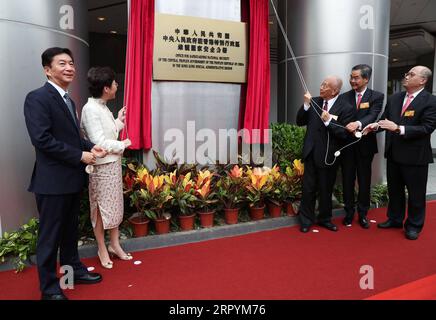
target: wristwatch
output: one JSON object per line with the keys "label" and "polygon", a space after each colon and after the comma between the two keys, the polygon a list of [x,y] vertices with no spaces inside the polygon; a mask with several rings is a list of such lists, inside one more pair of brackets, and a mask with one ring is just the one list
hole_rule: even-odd
{"label": "wristwatch", "polygon": [[400,127],[398,124],[397,127],[394,131],[395,133],[400,134],[401,132]]}

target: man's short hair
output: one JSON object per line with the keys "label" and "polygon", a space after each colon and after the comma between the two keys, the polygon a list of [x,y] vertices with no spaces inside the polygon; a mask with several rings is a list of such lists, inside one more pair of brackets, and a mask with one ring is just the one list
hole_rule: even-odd
{"label": "man's short hair", "polygon": [[87,75],[89,86],[89,91],[92,97],[99,98],[103,95],[103,91],[104,87],[111,87],[116,75],[114,71],[109,67],[94,67],[89,70]]}
{"label": "man's short hair", "polygon": [[360,70],[362,78],[367,79],[368,81],[371,79],[372,73],[372,69],[369,65],[365,64],[361,64],[354,66],[352,69],[352,71],[356,71]]}
{"label": "man's short hair", "polygon": [[74,59],[71,50],[67,48],[53,47],[54,48],[49,48],[44,51],[41,56],[42,62],[42,66],[45,67],[50,67],[53,60],[55,56],[62,54],[66,54],[70,56],[74,63]]}

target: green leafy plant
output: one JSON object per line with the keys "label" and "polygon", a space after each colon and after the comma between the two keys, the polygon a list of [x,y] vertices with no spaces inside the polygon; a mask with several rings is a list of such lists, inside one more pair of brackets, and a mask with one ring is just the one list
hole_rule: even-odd
{"label": "green leafy plant", "polygon": [[196,171],[196,164],[183,164],[179,165],[174,158],[175,156],[175,152],[173,155],[173,159],[168,160],[158,153],[157,151],[153,150],[153,154],[155,159],[156,169],[155,175],[156,174],[164,174],[174,172],[176,169],[180,175],[186,175],[190,171],[193,175]]}
{"label": "green leafy plant", "polygon": [[288,195],[288,191],[286,183],[286,177],[280,171],[279,167],[276,164],[271,170],[268,178],[268,182],[270,190],[266,195],[267,200],[272,203],[280,207]]}
{"label": "green leafy plant", "polygon": [[137,159],[131,158],[122,157],[121,161],[122,165],[122,175],[124,178],[127,174],[136,172],[136,168],[138,168],[142,166],[138,161]]}
{"label": "green leafy plant", "polygon": [[181,175],[177,176],[177,172],[176,171],[165,177],[167,183],[170,187],[170,192],[171,198],[170,202],[172,207],[178,215],[187,216],[193,214],[195,210],[195,205],[197,200],[199,200],[195,196],[194,182],[191,179],[191,175],[190,171],[187,175]]}
{"label": "green leafy plant", "polygon": [[5,232],[0,240],[0,262],[4,262],[6,256],[10,255],[15,257],[14,260],[14,264],[17,272],[23,271],[26,265],[25,261],[26,262],[30,256],[30,255],[35,254],[38,236],[38,230],[39,222],[37,218],[32,218],[28,223],[23,225],[19,230],[8,233],[9,232]]}
{"label": "green leafy plant", "polygon": [[292,202],[296,201],[301,200],[302,196],[302,182],[304,174],[304,164],[299,159],[295,159],[292,164],[292,167],[287,167],[284,175],[285,179],[284,188],[285,198],[284,200],[288,202]]}
{"label": "green leafy plant", "polygon": [[302,159],[302,151],[306,128],[288,124],[284,123],[274,123],[276,124],[271,124],[272,136],[273,163],[277,164],[281,168],[292,167],[292,164],[295,159]]}
{"label": "green leafy plant", "polygon": [[[343,205],[344,203],[343,192],[343,188],[342,184],[335,184],[333,192],[333,194],[339,204]],[[356,192],[355,194],[357,194]]]}
{"label": "green leafy plant", "polygon": [[170,192],[170,187],[166,181],[165,182],[167,176],[163,175],[152,175],[145,169],[138,170],[138,175],[136,179],[139,182],[140,188],[134,191],[130,196],[132,204],[137,208],[138,212],[153,220],[167,218],[166,210],[168,206],[168,202],[172,199]]}
{"label": "green leafy plant", "polygon": [[214,174],[208,170],[199,170],[197,175],[194,179],[195,184],[194,189],[195,187],[195,195],[197,199],[195,205],[197,212],[208,212],[212,210],[218,201],[217,196],[215,191],[216,187],[215,179],[214,178],[215,174]]}
{"label": "green leafy plant", "polygon": [[389,201],[388,191],[387,186],[386,184],[376,184],[378,185],[374,185],[371,189],[371,204],[376,207],[381,207],[386,205]]}
{"label": "green leafy plant", "polygon": [[259,208],[265,205],[265,199],[266,195],[270,192],[271,186],[268,182],[269,177],[271,170],[270,168],[254,168],[252,169],[248,167],[246,171],[245,187],[247,191],[246,198],[249,203],[249,207]]}
{"label": "green leafy plant", "polygon": [[225,170],[217,183],[217,197],[220,203],[227,209],[234,209],[238,208],[240,204],[244,201],[244,180],[243,176],[244,172],[242,168],[235,164],[231,169]]}

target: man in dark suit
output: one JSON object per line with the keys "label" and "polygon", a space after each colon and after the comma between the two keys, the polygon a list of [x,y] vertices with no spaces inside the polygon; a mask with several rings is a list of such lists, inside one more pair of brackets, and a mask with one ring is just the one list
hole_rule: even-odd
{"label": "man in dark suit", "polygon": [[[343,220],[343,225],[351,225],[354,218],[356,208],[355,201],[355,194],[354,190],[357,175],[358,187],[358,199],[357,203],[358,219],[360,226],[366,229],[370,227],[367,218],[367,213],[370,207],[370,194],[372,170],[372,163],[374,156],[378,151],[377,145],[376,134],[373,133],[362,137],[361,141],[342,152],[340,164],[342,175],[343,194],[346,214]],[[367,65],[358,65],[352,68],[350,79],[351,90],[343,94],[344,98],[357,110],[356,120],[346,125],[350,133],[354,133],[361,130],[371,123],[375,122],[382,111],[384,98],[384,94],[370,89],[367,87],[372,74],[372,68]],[[354,136],[349,142],[355,141]]]}
{"label": "man in dark suit", "polygon": [[364,130],[364,134],[381,129],[386,131],[385,157],[387,158],[387,177],[389,201],[387,216],[387,221],[378,224],[378,228],[403,228],[403,222],[405,218],[406,204],[405,187],[408,192],[408,216],[404,225],[406,238],[410,240],[416,240],[424,225],[426,202],[426,189],[428,174],[428,165],[433,162],[431,142],[431,135],[436,127],[436,97],[425,91],[426,84],[432,77],[431,70],[423,66],[416,66],[406,73],[403,84],[407,92],[394,94],[389,98],[380,122],[368,125]]}
{"label": "man in dark suit", "polygon": [[303,193],[299,211],[300,231],[304,233],[308,232],[315,221],[315,205],[317,193],[319,193],[319,206],[318,225],[332,231],[337,231],[337,226],[331,222],[332,214],[332,194],[336,176],[337,163],[335,154],[343,145],[350,133],[344,127],[354,119],[355,110],[351,105],[339,96],[342,85],[342,80],[335,76],[328,76],[320,86],[320,97],[312,99],[311,95],[307,92],[304,97],[304,104],[297,113],[297,126],[307,126],[303,149],[303,159],[305,167],[305,173],[303,179]]}
{"label": "man in dark suit", "polygon": [[67,90],[75,75],[74,59],[70,50],[65,48],[48,48],[42,55],[42,64],[48,81],[44,86],[29,93],[26,97],[24,105],[24,114],[28,132],[36,153],[36,160],[29,187],[29,191],[35,194],[39,216],[39,232],[37,246],[37,263],[40,282],[40,288],[43,300],[66,300],[56,275],[57,252],[60,248],[60,264],[72,267],[74,271],[74,284],[85,283],[96,283],[102,280],[98,273],[89,273],[87,269],[80,261],[77,248],[78,236],[78,221],[80,201],[80,194],[86,182],[85,164],[94,164],[96,157],[105,157],[106,151],[81,138],[79,131],[77,115],[74,103],[69,96]]}

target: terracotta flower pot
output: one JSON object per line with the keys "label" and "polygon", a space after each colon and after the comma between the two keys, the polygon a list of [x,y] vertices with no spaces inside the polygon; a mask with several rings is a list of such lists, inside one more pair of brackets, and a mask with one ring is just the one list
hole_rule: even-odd
{"label": "terracotta flower pot", "polygon": [[265,205],[261,206],[263,207],[250,207],[250,216],[251,220],[255,221],[260,220],[264,218],[264,215]]}
{"label": "terracotta flower pot", "polygon": [[236,224],[238,223],[238,219],[239,209],[237,208],[233,208],[229,209],[225,208],[224,210],[225,214],[225,220],[226,224]]}
{"label": "terracotta flower pot", "polygon": [[289,216],[296,216],[296,215],[292,202],[285,202],[284,205],[286,214]]}
{"label": "terracotta flower pot", "polygon": [[146,236],[148,235],[149,227],[149,219],[143,217],[139,215],[134,215],[127,220],[132,224],[133,228],[134,237],[141,237]]}
{"label": "terracotta flower pot", "polygon": [[179,215],[179,219],[180,227],[182,231],[186,231],[193,230],[194,228],[195,214],[191,214],[193,215]]}
{"label": "terracotta flower pot", "polygon": [[278,205],[274,203],[270,202],[268,204],[268,210],[271,217],[272,218],[276,218],[281,216],[282,206],[283,205]]}
{"label": "terracotta flower pot", "polygon": [[170,219],[162,218],[164,219],[158,219],[154,220],[156,233],[159,234],[164,234],[169,233],[170,227]]}
{"label": "terracotta flower pot", "polygon": [[202,227],[207,228],[213,227],[214,213],[214,211],[210,211],[208,212],[199,212],[200,219],[200,223]]}

